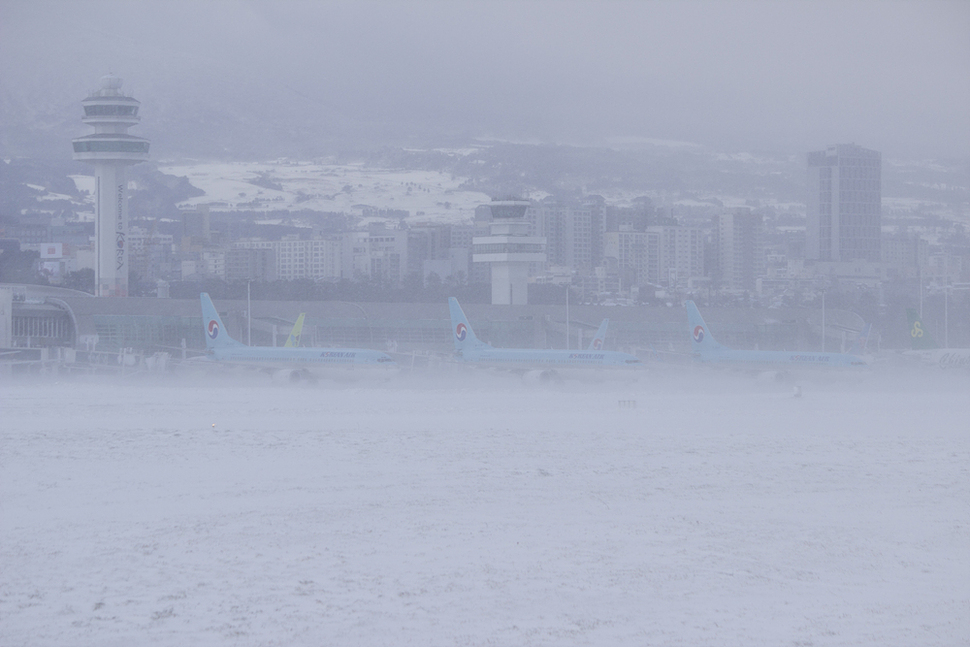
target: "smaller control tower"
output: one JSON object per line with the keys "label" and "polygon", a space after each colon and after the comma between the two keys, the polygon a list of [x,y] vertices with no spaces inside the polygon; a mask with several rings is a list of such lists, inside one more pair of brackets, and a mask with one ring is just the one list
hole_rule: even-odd
{"label": "smaller control tower", "polygon": [[128,216],[126,167],[148,159],[149,140],[127,134],[127,129],[140,121],[138,114],[139,101],[120,92],[123,80],[110,74],[101,78],[101,88],[82,101],[84,111],[83,122],[94,127],[95,133],[73,140],[74,159],[91,163],[95,168],[95,227],[95,296],[128,296]]}
{"label": "smaller control tower", "polygon": [[492,216],[490,235],[473,239],[473,262],[489,262],[491,269],[492,305],[526,305],[529,264],[535,262],[542,263],[546,261],[545,246],[546,238],[528,235],[529,224],[525,219],[525,212],[530,205],[528,201],[513,199],[509,200],[493,201],[489,204]]}

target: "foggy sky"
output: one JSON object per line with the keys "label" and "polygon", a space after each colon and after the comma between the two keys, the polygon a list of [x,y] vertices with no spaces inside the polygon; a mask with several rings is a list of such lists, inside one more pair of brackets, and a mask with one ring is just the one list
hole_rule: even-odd
{"label": "foggy sky", "polygon": [[[893,154],[966,156],[970,147],[970,2],[895,2],[266,2],[0,1],[0,6],[0,118],[9,126],[19,124],[32,131],[69,129],[72,136],[88,132],[80,122],[80,102],[109,70],[125,79],[125,88],[143,103],[139,134],[153,138],[153,155],[179,155],[180,142],[201,127],[222,132],[221,145],[259,128],[278,130],[281,137],[329,140],[365,135],[372,140],[440,135],[599,145],[629,138],[672,139],[731,149],[811,150],[850,141]],[[19,151],[7,133],[0,141],[0,155]],[[27,135],[13,135],[21,148]]]}

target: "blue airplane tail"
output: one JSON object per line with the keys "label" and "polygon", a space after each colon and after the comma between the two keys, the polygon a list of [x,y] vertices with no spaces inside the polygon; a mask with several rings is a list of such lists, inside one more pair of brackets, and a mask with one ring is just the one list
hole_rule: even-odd
{"label": "blue airplane tail", "polygon": [[704,320],[693,301],[688,300],[684,303],[687,309],[688,317],[689,329],[691,337],[691,348],[694,353],[703,354],[726,349],[717,342],[709,331]]}
{"label": "blue airplane tail", "polygon": [[604,319],[591,342],[587,350],[590,351],[598,351],[603,349],[609,321],[608,319]]}
{"label": "blue airplane tail", "polygon": [[202,312],[202,318],[204,330],[206,346],[206,350],[213,350],[223,348],[245,346],[230,337],[217,312],[209,295],[203,292],[200,296]]}
{"label": "blue airplane tail", "polygon": [[870,323],[865,325],[853,342],[851,346],[848,350],[847,354],[859,356],[863,355],[865,352],[872,325]]}
{"label": "blue airplane tail", "polygon": [[449,296],[449,305],[452,328],[456,351],[460,353],[465,350],[470,350],[491,347],[487,343],[480,341],[475,334],[456,298]]}

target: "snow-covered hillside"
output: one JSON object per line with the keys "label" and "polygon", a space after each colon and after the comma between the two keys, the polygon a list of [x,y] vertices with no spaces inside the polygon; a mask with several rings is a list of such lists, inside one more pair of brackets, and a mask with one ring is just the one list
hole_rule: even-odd
{"label": "snow-covered hillside", "polygon": [[490,201],[489,196],[479,192],[462,190],[463,178],[435,171],[375,168],[363,165],[332,165],[312,163],[213,163],[161,166],[159,170],[167,174],[187,177],[191,184],[205,191],[205,195],[181,203],[182,207],[206,204],[213,210],[243,209],[248,210],[283,210],[306,209],[364,215],[365,210],[401,210],[409,212],[412,222],[458,222],[471,219],[477,206]]}

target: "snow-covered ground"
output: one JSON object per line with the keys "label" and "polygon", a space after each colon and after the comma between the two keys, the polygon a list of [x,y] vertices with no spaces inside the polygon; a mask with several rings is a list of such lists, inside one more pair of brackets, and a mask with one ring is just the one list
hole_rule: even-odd
{"label": "snow-covered ground", "polygon": [[913,645],[957,645],[970,641],[970,380],[966,374],[927,373],[897,381],[874,376],[859,383],[807,381],[800,399],[785,385],[690,371],[679,376],[651,375],[634,384],[581,384],[527,388],[510,376],[460,376],[442,382],[402,377],[385,385],[276,385],[257,377],[57,378],[0,379],[0,645],[18,645]]}

